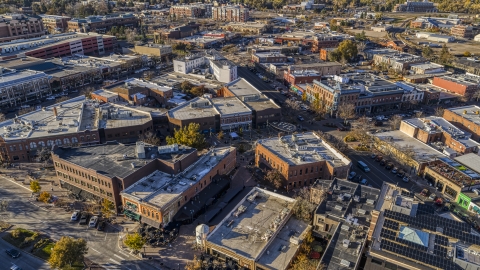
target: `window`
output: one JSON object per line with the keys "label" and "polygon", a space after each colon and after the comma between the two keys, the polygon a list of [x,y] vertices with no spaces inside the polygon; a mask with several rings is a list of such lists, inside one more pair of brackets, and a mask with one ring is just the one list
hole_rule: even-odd
{"label": "window", "polygon": [[45,147],[45,142],[43,141],[39,141],[38,144],[40,147]]}
{"label": "window", "polygon": [[64,138],[63,143],[66,144],[70,144],[70,140],[68,138]]}
{"label": "window", "polygon": [[31,142],[30,144],[30,148],[33,149],[37,148],[37,144],[35,142]]}
{"label": "window", "polygon": [[60,145],[58,146],[62,145],[62,143],[61,139],[56,139],[55,141],[55,145]]}
{"label": "window", "polygon": [[382,265],[383,262],[377,259],[372,258],[371,261],[373,264]]}

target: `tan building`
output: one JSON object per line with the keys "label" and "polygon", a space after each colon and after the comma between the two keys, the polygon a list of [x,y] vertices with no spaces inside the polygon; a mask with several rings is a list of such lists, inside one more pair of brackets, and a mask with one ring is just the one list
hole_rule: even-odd
{"label": "tan building", "polygon": [[219,7],[213,7],[212,10],[212,17],[214,21],[239,22],[247,22],[249,18],[249,9],[245,7],[241,6],[221,6]]}
{"label": "tan building", "polygon": [[468,25],[454,25],[450,30],[450,34],[455,37],[466,38],[473,38],[474,36],[474,34],[473,27]]}
{"label": "tan building", "polygon": [[127,13],[123,13],[125,14],[102,16],[89,16],[84,18],[72,19],[67,23],[69,31],[86,33],[91,32],[95,32],[101,34],[110,31],[113,26],[119,28],[123,26],[125,28],[133,28],[137,27],[140,21],[138,17],[133,14]]}
{"label": "tan building", "polygon": [[257,143],[255,151],[255,166],[262,168],[277,169],[283,177],[285,181],[284,187],[288,190],[308,186],[314,183],[316,179],[321,179],[346,178],[351,165],[351,161],[339,151],[334,148],[314,132],[308,132],[308,133],[283,136],[278,138],[262,139]]}
{"label": "tan building", "polygon": [[[229,186],[229,181],[218,179],[233,170],[236,164],[236,149],[232,147],[214,148],[198,158],[196,151],[184,158],[176,158],[184,152],[174,145],[158,147],[158,152],[162,155],[169,155],[173,159],[158,161],[169,164],[176,169],[168,172],[160,168],[150,173],[137,182],[121,192],[122,202],[127,216],[141,218],[141,222],[157,227],[165,225],[174,220],[181,221],[186,219],[191,220],[200,213],[206,203],[205,199],[210,199]],[[205,196],[205,191],[211,192],[209,197]],[[186,203],[195,201],[195,205]],[[180,165],[178,160],[184,160]]]}
{"label": "tan building", "polygon": [[173,91],[171,87],[165,87],[149,81],[144,81],[140,79],[133,78],[125,80],[123,83],[118,84],[114,84],[107,87],[105,89],[118,94],[118,97],[122,100],[136,106],[141,105],[156,105],[154,101],[158,102],[161,106],[165,106],[169,99],[173,98]]}
{"label": "tan building", "polygon": [[4,14],[0,16],[0,42],[7,42],[19,39],[25,39],[39,37],[45,35],[45,30],[42,21],[36,18],[26,16],[22,14]]}
{"label": "tan building", "polygon": [[1,132],[0,139],[1,160],[6,163],[19,162],[33,162],[38,160],[40,151],[44,148],[50,149],[54,146],[72,146],[97,144],[101,142],[117,140],[117,142],[126,143],[137,141],[139,137],[153,129],[152,117],[149,113],[118,105],[106,104],[100,107],[97,101],[86,100],[84,96],[80,96],[42,109],[38,111],[34,111],[0,123]]}
{"label": "tan building", "polygon": [[269,29],[271,27],[268,25],[263,23],[251,22],[239,23],[235,22],[231,22],[227,24],[222,26],[221,25],[221,29],[228,31],[245,33],[256,34],[261,34]]}
{"label": "tan building", "polygon": [[44,26],[51,34],[56,33],[61,33],[65,32],[68,28],[68,22],[71,18],[67,16],[51,15],[39,15],[41,18]]}
{"label": "tan building", "polygon": [[471,138],[476,141],[480,141],[480,107],[475,105],[470,105],[468,106],[458,107],[446,109],[444,111],[443,117],[448,121],[458,127],[472,134]]}
{"label": "tan building", "polygon": [[143,45],[135,45],[135,49],[134,47],[135,52],[139,54],[143,54],[151,56],[157,56],[161,58],[163,62],[164,61],[166,57],[170,57],[172,53],[172,48],[170,45],[152,44],[147,44]]}

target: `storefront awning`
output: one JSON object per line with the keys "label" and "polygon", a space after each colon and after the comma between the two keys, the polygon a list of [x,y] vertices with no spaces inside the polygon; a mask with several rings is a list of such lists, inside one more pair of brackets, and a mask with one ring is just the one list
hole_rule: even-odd
{"label": "storefront awning", "polygon": [[143,216],[141,220],[144,224],[145,223],[151,226],[156,228],[160,228],[161,223],[157,221],[144,217]]}
{"label": "storefront awning", "polygon": [[124,210],[124,212],[125,216],[126,216],[134,220],[139,221],[141,217],[140,215],[135,213],[128,210]]}

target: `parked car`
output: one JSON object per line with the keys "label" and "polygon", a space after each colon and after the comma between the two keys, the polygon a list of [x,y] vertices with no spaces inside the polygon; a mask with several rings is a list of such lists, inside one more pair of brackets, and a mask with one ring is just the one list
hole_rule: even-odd
{"label": "parked car", "polygon": [[431,196],[427,197],[432,200],[435,200],[437,197],[435,193],[433,193],[429,195]]}
{"label": "parked car", "polygon": [[13,270],[21,270],[23,269],[18,266],[14,264],[8,269]]}
{"label": "parked car", "polygon": [[376,162],[379,162],[384,158],[380,155],[378,155],[375,159]]}
{"label": "parked car", "polygon": [[337,130],[340,131],[346,131],[347,129],[345,126],[340,123],[338,123],[337,126]]}
{"label": "parked car", "polygon": [[298,115],[297,118],[298,120],[303,121],[304,121],[304,118],[300,115]]}
{"label": "parked car", "polygon": [[397,177],[399,177],[403,178],[405,176],[405,172],[401,170],[397,173]]}
{"label": "parked car", "polygon": [[405,176],[402,178],[402,182],[403,181],[408,183],[410,180],[411,179],[407,176]]}
{"label": "parked car", "polygon": [[360,183],[362,185],[368,185],[368,183],[367,179],[363,179]]}
{"label": "parked car", "polygon": [[356,172],[352,171],[352,173],[351,171],[348,177],[349,180],[351,180],[356,176]]}
{"label": "parked car", "polygon": [[104,230],[106,226],[106,222],[104,221],[100,221],[97,228],[98,231],[102,231]]}
{"label": "parked car", "polygon": [[421,195],[426,197],[429,196],[430,192],[428,189],[423,189],[420,194]]}
{"label": "parked car", "polygon": [[26,104],[24,105],[19,106],[22,108],[30,108],[30,105]]}
{"label": "parked car", "polygon": [[378,156],[375,154],[371,154],[371,158],[374,159]]}
{"label": "parked car", "polygon": [[379,164],[381,166],[385,166],[386,165],[386,161],[385,160],[381,160]]}
{"label": "parked car", "polygon": [[362,175],[357,175],[357,176],[353,178],[354,183],[355,182],[359,182],[363,177]]}
{"label": "parked car", "polygon": [[98,220],[98,216],[94,216],[90,219],[89,226],[91,228],[95,228],[97,224]]}
{"label": "parked car", "polygon": [[87,223],[87,222],[89,215],[86,213],[82,213],[79,223],[81,225],[86,225]]}
{"label": "parked car", "polygon": [[398,168],[394,167],[396,168],[393,168],[391,172],[394,174],[396,174],[398,172]]}
{"label": "parked car", "polygon": [[18,250],[14,249],[10,249],[5,251],[7,254],[8,255],[13,258],[18,258],[21,254]]}
{"label": "parked car", "polygon": [[337,126],[333,123],[332,123],[326,122],[328,123],[324,123],[323,126],[331,127],[335,127]]}
{"label": "parked car", "polygon": [[75,211],[72,213],[71,220],[72,221],[77,221],[80,216],[80,212],[79,211]]}
{"label": "parked car", "polygon": [[374,125],[377,126],[382,126],[383,124],[383,122],[379,121],[375,121]]}
{"label": "parked car", "polygon": [[392,163],[388,163],[385,167],[385,169],[390,170],[393,168],[393,164]]}

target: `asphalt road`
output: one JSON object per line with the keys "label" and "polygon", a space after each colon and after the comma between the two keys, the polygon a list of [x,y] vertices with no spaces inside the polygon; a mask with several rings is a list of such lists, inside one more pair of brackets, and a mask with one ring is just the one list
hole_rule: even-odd
{"label": "asphalt road", "polygon": [[[83,238],[87,240],[89,250],[87,256],[91,260],[107,269],[125,269],[129,270],[138,269],[157,269],[134,256],[119,249],[117,243],[119,236],[119,232],[109,225],[106,231],[100,232],[93,228],[70,221],[71,212],[67,212],[59,208],[51,208],[47,207],[42,203],[30,200],[30,190],[20,184],[6,179],[0,176],[0,198],[9,200],[9,205],[8,210],[9,214],[4,220],[18,227],[39,231],[47,235],[56,240],[63,236],[68,236],[76,238]],[[49,269],[45,263],[35,258],[29,256],[25,253],[22,262],[25,266],[18,264],[24,269]],[[0,240],[0,249],[7,243]],[[3,260],[4,253],[0,253],[0,260]],[[13,261],[10,257],[8,262]]]}
{"label": "asphalt road", "polygon": [[46,262],[30,255],[27,253],[23,252],[19,258],[14,259],[5,253],[5,250],[14,248],[14,247],[2,239],[0,239],[0,263],[1,261],[0,269],[10,269],[14,264],[20,267],[24,270],[51,269]]}
{"label": "asphalt road", "polygon": [[286,97],[282,95],[279,91],[275,90],[270,84],[273,84],[271,83],[267,83],[257,76],[256,73],[252,72],[246,67],[239,67],[241,66],[237,67],[237,71],[238,77],[242,77],[268,97],[272,99],[277,99],[282,102],[285,101]]}

